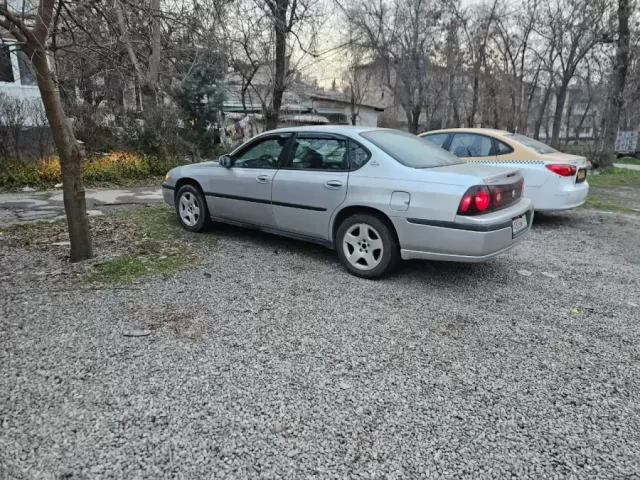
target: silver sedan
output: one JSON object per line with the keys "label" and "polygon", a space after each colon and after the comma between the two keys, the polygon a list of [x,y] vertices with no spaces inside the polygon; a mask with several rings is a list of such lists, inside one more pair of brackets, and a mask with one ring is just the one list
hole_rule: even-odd
{"label": "silver sedan", "polygon": [[518,169],[467,163],[416,136],[394,130],[366,127],[323,126],[286,128],[262,133],[218,160],[177,167],[169,172],[162,186],[165,201],[175,207],[183,228],[196,232],[206,228],[211,221],[223,222],[317,243],[336,249],[341,262],[351,274],[363,277],[378,277],[390,271],[403,259],[423,259],[468,262],[486,261],[511,248],[525,237],[531,226],[533,211],[530,201],[522,197],[523,179]]}

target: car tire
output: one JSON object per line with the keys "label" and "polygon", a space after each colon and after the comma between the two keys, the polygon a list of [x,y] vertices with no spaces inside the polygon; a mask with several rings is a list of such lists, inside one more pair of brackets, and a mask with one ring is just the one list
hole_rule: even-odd
{"label": "car tire", "polygon": [[395,233],[387,223],[375,215],[367,214],[355,214],[344,220],[340,225],[337,232],[335,245],[340,261],[349,272],[359,277],[366,278],[376,278],[391,273],[398,265],[400,258],[399,244]]}
{"label": "car tire", "polygon": [[211,226],[211,220],[205,198],[200,188],[189,184],[181,187],[178,191],[175,198],[175,206],[177,215],[182,226],[187,230],[193,232],[200,232]]}

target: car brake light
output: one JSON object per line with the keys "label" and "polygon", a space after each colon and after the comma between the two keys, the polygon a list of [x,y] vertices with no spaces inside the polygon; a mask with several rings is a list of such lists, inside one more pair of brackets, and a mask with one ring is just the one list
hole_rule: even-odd
{"label": "car brake light", "polygon": [[575,175],[577,171],[576,166],[565,164],[548,164],[544,166],[549,170],[561,176],[566,177],[570,177]]}
{"label": "car brake light", "polygon": [[469,188],[462,198],[458,210],[458,214],[473,215],[483,213],[490,209],[492,201],[491,193],[487,186],[475,186],[470,188]]}
{"label": "car brake light", "polygon": [[480,212],[487,210],[491,203],[491,195],[489,191],[486,187],[481,187],[476,194],[475,199],[475,204],[477,208]]}
{"label": "car brake light", "polygon": [[462,200],[459,208],[461,212],[467,212],[470,206],[474,199],[474,197],[470,195],[465,195]]}

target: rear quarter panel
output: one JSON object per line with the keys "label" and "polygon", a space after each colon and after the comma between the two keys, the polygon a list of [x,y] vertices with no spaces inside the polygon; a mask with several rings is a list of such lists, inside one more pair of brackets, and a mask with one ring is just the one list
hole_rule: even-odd
{"label": "rear quarter panel", "polygon": [[[469,185],[464,184],[460,185],[445,183],[411,180],[411,172],[399,172],[393,167],[385,168],[380,161],[378,166],[366,166],[359,170],[349,174],[347,196],[344,203],[335,211],[331,221],[329,233],[333,231],[335,219],[342,210],[349,207],[358,206],[370,207],[379,211],[390,217],[428,219],[446,221],[454,221],[460,200]],[[393,192],[407,192],[410,196],[409,205],[406,210],[399,210],[391,207],[391,200]],[[421,171],[402,166],[402,170],[413,170],[416,177]],[[443,175],[443,179],[452,177]]]}

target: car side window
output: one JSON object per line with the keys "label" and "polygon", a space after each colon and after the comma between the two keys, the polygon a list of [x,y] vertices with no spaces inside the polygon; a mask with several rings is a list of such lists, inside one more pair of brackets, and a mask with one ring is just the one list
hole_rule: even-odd
{"label": "car side window", "polygon": [[295,140],[291,149],[288,162],[285,168],[307,170],[346,170],[347,166],[346,149],[346,140],[330,138],[302,138],[298,137]]}
{"label": "car side window", "polygon": [[350,144],[350,154],[349,152],[350,170],[352,171],[356,170],[360,168],[367,163],[370,157],[370,153],[363,147],[354,141],[352,139],[349,144]]}
{"label": "car side window", "polygon": [[436,134],[424,135],[422,138],[439,147],[442,147],[447,138],[449,134],[447,133],[438,133],[440,134]]}
{"label": "car side window", "polygon": [[512,153],[514,151],[513,148],[501,141],[494,139],[496,143],[496,155],[503,155]]}
{"label": "car side window", "polygon": [[253,168],[274,169],[278,169],[278,159],[290,136],[280,136],[278,137],[270,137],[248,147],[248,148],[233,156],[233,167],[242,168]]}
{"label": "car side window", "polygon": [[456,133],[454,136],[450,146],[449,151],[458,157],[482,157],[492,155],[492,141],[490,137],[475,134],[463,133]]}

